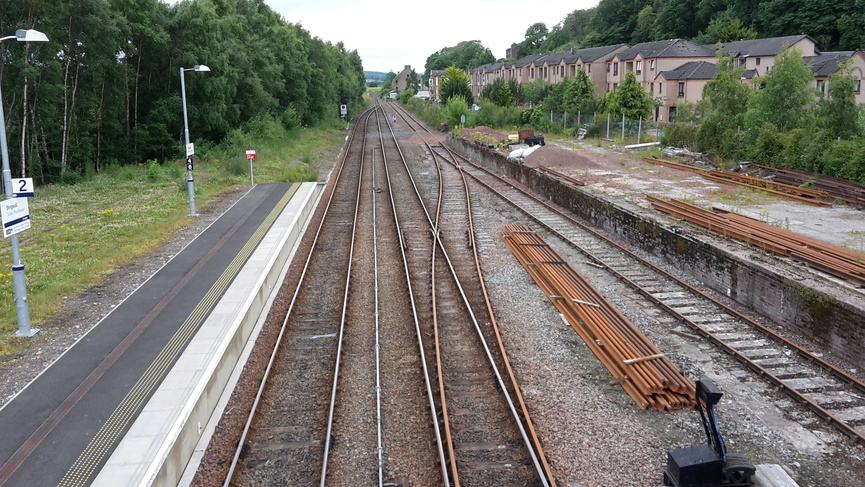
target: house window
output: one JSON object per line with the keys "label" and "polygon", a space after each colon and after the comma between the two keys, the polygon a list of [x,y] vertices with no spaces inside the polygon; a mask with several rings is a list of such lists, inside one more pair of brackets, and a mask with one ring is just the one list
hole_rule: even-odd
{"label": "house window", "polygon": [[587,73],[590,74],[591,72],[591,64],[587,65]]}
{"label": "house window", "polygon": [[607,71],[608,73],[610,72],[611,64],[613,63],[608,63],[607,66]]}
{"label": "house window", "polygon": [[678,85],[678,91],[679,89],[678,96],[680,97],[684,97],[685,93],[685,83],[683,82],[679,82]]}
{"label": "house window", "polygon": [[825,92],[825,85],[824,80],[817,80],[817,89],[821,92],[819,93],[824,94]]}
{"label": "house window", "polygon": [[759,66],[761,63],[761,58],[757,57],[756,59],[755,57],[755,65]]}
{"label": "house window", "polygon": [[650,63],[650,70],[655,70],[655,60],[651,60]]}
{"label": "house window", "polygon": [[617,89],[618,83],[613,83],[613,91],[615,91]]}
{"label": "house window", "polygon": [[861,90],[861,80],[857,80],[855,85],[854,92],[857,94],[859,94]]}
{"label": "house window", "polygon": [[619,65],[618,63],[614,63],[613,66],[613,76],[614,76],[618,75]]}
{"label": "house window", "polygon": [[642,70],[642,61],[637,61],[636,64],[636,74],[641,74]]}
{"label": "house window", "polygon": [[608,82],[606,85],[606,92],[609,92],[610,90],[610,85]]}
{"label": "house window", "polygon": [[650,83],[650,93],[653,93],[654,91],[654,83]]}

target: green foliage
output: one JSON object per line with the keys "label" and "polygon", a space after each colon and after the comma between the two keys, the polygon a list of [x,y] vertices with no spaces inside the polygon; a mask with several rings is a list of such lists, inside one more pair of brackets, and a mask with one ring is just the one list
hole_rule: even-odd
{"label": "green foliage", "polygon": [[518,48],[517,53],[518,57],[528,56],[529,55],[541,53],[541,48],[546,42],[549,31],[543,22],[539,22],[530,26],[526,31],[524,40],[518,44]]}
{"label": "green foliage", "polygon": [[469,113],[467,100],[461,96],[457,95],[451,97],[448,100],[443,111],[443,115],[444,121],[448,122],[452,125],[460,125],[462,115],[468,116]]}
{"label": "green foliage", "polygon": [[441,85],[440,92],[442,101],[446,103],[453,97],[460,97],[469,104],[472,104],[474,100],[470,86],[471,79],[463,70],[451,65],[446,69],[444,74],[441,79]]}
{"label": "green foliage", "polygon": [[855,88],[858,78],[853,75],[852,57],[841,67],[839,71],[830,76],[828,83],[828,96],[822,98],[819,103],[818,113],[821,124],[832,137],[849,138],[861,133],[858,126],[859,108],[856,103]]}
{"label": "green foliage", "polygon": [[699,134],[699,127],[690,123],[680,123],[672,122],[664,125],[663,132],[660,141],[662,145],[675,147],[692,149],[697,145]]}
{"label": "green foliage", "polygon": [[742,40],[752,40],[757,38],[757,32],[745,26],[739,18],[733,18],[729,11],[723,11],[711,19],[704,33],[702,30],[699,35],[693,41],[700,44],[711,44],[724,43]]}
{"label": "green foliage", "polygon": [[405,104],[409,101],[408,100],[415,96],[417,92],[416,89],[410,88],[406,88],[408,89],[402,91],[397,94],[397,99],[400,103]]}
{"label": "green foliage", "polygon": [[783,50],[776,58],[775,65],[768,74],[758,79],[762,87],[754,93],[745,116],[745,124],[750,127],[758,128],[765,124],[771,124],[781,130],[807,127],[810,123],[808,110],[815,101],[815,89],[809,86],[813,79],[813,75],[809,66],[805,64],[801,50],[793,48]]}
{"label": "green foliage", "polygon": [[601,102],[600,112],[615,117],[620,117],[623,115],[628,119],[638,119],[641,117],[645,120],[650,119],[654,107],[654,103],[651,97],[642,87],[637,80],[634,72],[626,72],[623,81],[615,91],[605,95]]}
{"label": "green foliage", "polygon": [[486,100],[480,100],[479,105],[480,109],[476,111],[471,111],[466,123],[469,127],[482,126],[497,128],[513,127],[521,124],[521,114],[523,110],[515,107],[502,107]]}
{"label": "green foliage", "polygon": [[553,88],[553,85],[541,78],[538,78],[528,84],[523,86],[523,94],[522,103],[533,105],[537,105],[543,102],[549,95]]}
{"label": "green foliage", "polygon": [[492,63],[496,60],[489,48],[484,48],[479,40],[473,40],[469,41],[464,41],[452,47],[446,47],[429,56],[426,61],[424,79],[429,79],[430,71],[437,70],[444,70],[451,66],[464,70],[468,70],[484,64]]}
{"label": "green foliage", "polygon": [[[132,165],[148,160],[164,161],[182,158],[184,145],[180,70],[205,63],[211,72],[183,71],[190,138],[197,147],[220,141],[248,121],[263,117],[284,116],[286,129],[339,118],[337,106],[346,103],[354,114],[362,108],[365,79],[360,56],[340,43],[324,42],[296,24],[291,24],[259,0],[195,0],[171,3],[154,0],[66,0],[58,2],[33,1],[4,3],[0,17],[0,31],[11,32],[22,26],[37,27],[51,40],[30,45],[4,42],[2,89],[14,110],[7,111],[8,140],[22,141],[9,146],[11,160],[26,161],[23,173],[14,176],[36,176],[38,185],[91,177],[113,164]],[[21,117],[28,113],[27,131]]]}
{"label": "green foliage", "polygon": [[702,113],[700,128],[700,150],[716,153],[725,157],[737,157],[742,152],[739,137],[739,129],[743,126],[745,114],[753,92],[749,87],[740,82],[745,67],[735,67],[735,60],[733,56],[724,57],[719,50],[717,65],[719,69],[719,74],[705,86],[700,104]]}

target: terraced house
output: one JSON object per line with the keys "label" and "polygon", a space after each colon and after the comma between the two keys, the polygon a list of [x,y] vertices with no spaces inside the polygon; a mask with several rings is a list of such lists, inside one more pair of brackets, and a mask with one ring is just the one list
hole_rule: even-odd
{"label": "terraced house", "polygon": [[[616,90],[627,72],[633,72],[644,89],[661,102],[654,114],[654,120],[669,121],[682,101],[696,102],[700,100],[704,86],[717,75],[717,46],[697,44],[683,39],[668,39],[629,46],[622,44],[528,56],[514,61],[482,65],[469,71],[474,97],[479,98],[484,88],[499,78],[507,80],[514,79],[521,84],[527,84],[539,79],[555,84],[568,76],[575,76],[578,69],[585,69],[595,86],[598,95]],[[774,65],[776,56],[785,48],[792,47],[799,48],[815,75],[812,86],[826,94],[829,76],[837,72],[848,59],[853,59],[853,75],[859,79],[856,90],[857,103],[865,103],[865,95],[860,88],[865,77],[865,51],[850,51],[821,53],[810,35],[800,35],[732,42],[721,45],[723,55],[735,55],[739,66],[744,66],[743,82],[766,75]]]}

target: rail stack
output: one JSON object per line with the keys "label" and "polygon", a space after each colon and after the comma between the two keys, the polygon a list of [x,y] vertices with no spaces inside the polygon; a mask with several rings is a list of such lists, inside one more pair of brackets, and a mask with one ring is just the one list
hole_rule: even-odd
{"label": "rail stack", "polygon": [[825,207],[831,207],[832,203],[821,199],[830,197],[829,193],[820,189],[805,188],[798,185],[786,184],[780,181],[767,179],[729,172],[705,169],[694,166],[659,159],[646,156],[645,161],[698,174],[708,180],[729,184],[734,184],[759,189],[767,193],[799,202],[811,205]]}
{"label": "rail stack", "polygon": [[801,185],[812,184],[814,189],[825,191],[830,197],[842,200],[848,203],[865,206],[865,185],[839,178],[821,175],[804,171],[788,169],[783,169],[760,166],[760,168],[774,173],[773,180],[785,184],[801,186]]}
{"label": "rail stack", "polygon": [[556,307],[634,401],[643,409],[651,407],[660,411],[690,408],[694,406],[695,385],[630,321],[572,268],[527,225],[509,224],[500,236],[519,261]]}
{"label": "rail stack", "polygon": [[690,222],[789,258],[802,262],[822,271],[861,286],[865,285],[865,265],[862,260],[865,255],[784,229],[741,215],[736,214],[717,208],[710,211],[676,199],[666,200],[651,196],[647,196],[653,208]]}

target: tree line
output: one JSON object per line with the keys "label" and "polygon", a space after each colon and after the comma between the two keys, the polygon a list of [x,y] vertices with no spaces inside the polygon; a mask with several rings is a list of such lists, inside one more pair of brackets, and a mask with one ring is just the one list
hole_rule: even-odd
{"label": "tree line", "polygon": [[518,57],[539,53],[561,51],[571,48],[586,48],[623,43],[633,45],[638,43],[676,38],[688,39],[701,44],[714,44],[718,42],[797,35],[804,33],[811,35],[823,51],[853,50],[865,48],[865,0],[840,0],[836,2],[809,0],[601,0],[595,8],[572,11],[561,23],[549,28],[543,23],[535,23],[527,29],[524,39],[518,43]]}
{"label": "tree line", "polygon": [[289,129],[339,117],[339,104],[346,104],[355,112],[361,108],[365,82],[361,59],[356,51],[317,38],[298,25],[287,22],[261,0],[186,0],[170,6],[158,0],[26,0],[5,2],[0,13],[0,36],[13,35],[17,29],[36,29],[46,34],[50,42],[20,43],[10,39],[0,44],[0,78],[13,176],[35,177],[38,184],[75,181],[115,164],[128,165],[150,160],[164,161],[184,156],[180,69],[207,64],[211,72],[188,72],[184,73],[189,128],[193,141],[203,145],[220,142],[229,132],[256,118],[273,117]]}

